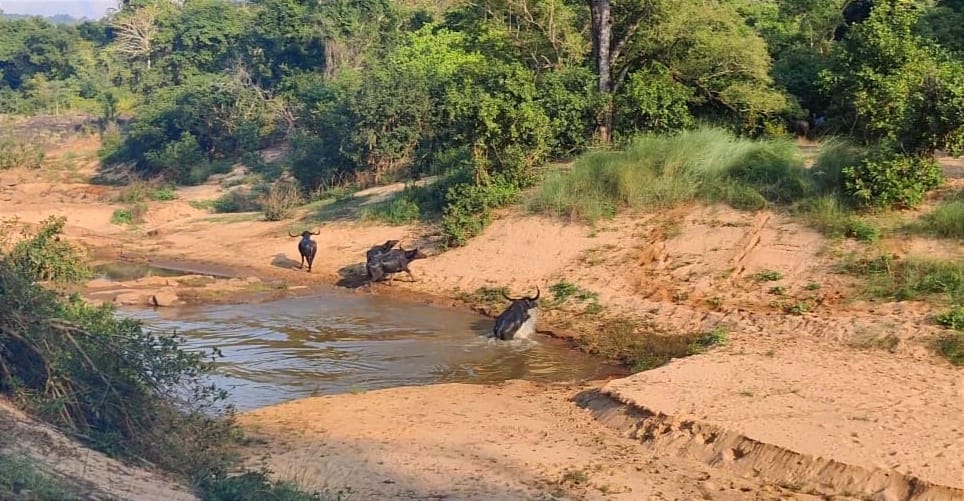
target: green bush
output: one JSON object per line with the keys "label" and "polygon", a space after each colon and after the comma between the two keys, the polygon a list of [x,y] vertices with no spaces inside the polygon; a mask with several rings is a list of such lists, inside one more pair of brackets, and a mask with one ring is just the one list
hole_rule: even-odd
{"label": "green bush", "polygon": [[[54,244],[63,220],[51,220],[34,237],[20,242],[12,251],[0,257],[0,331],[0,393],[58,426],[84,436],[94,447],[119,456],[146,459],[178,473],[203,476],[223,470],[230,455],[226,448],[234,430],[231,422],[215,418],[224,393],[204,382],[213,367],[204,353],[182,351],[179,337],[145,332],[136,321],[117,319],[111,306],[91,307],[77,296],[64,297],[34,283],[40,277],[58,281],[76,280],[86,275],[78,267],[82,262],[66,243]],[[47,259],[39,271],[31,250],[46,249]],[[187,400],[182,402],[174,395],[186,395]]]}
{"label": "green bush", "polygon": [[263,186],[256,186],[250,190],[238,188],[227,191],[213,202],[211,208],[217,213],[231,213],[260,211],[262,208],[260,201],[265,189]]}
{"label": "green bush", "polygon": [[91,271],[85,264],[85,253],[60,237],[67,219],[62,216],[50,216],[41,222],[39,230],[33,236],[25,229],[22,234],[22,238],[5,257],[6,262],[19,273],[36,281],[51,281],[62,284],[80,281],[88,278],[92,275]]}
{"label": "green bush", "polygon": [[204,501],[259,501],[263,500],[280,501],[319,501],[323,499],[319,493],[307,493],[300,490],[295,485],[282,482],[273,483],[269,479],[266,472],[257,472],[249,471],[239,475],[225,476],[205,483],[201,486]]}
{"label": "green bush", "polygon": [[936,316],[936,321],[941,325],[948,328],[964,331],[964,305],[959,305],[943,313]]}
{"label": "green bush", "polygon": [[446,246],[462,246],[471,238],[480,234],[491,221],[491,209],[511,203],[518,194],[519,188],[515,185],[500,178],[494,178],[492,183],[483,185],[467,184],[457,184],[450,187],[446,193],[446,203],[442,217],[442,232]]}
{"label": "green bush", "polygon": [[843,172],[845,193],[859,205],[867,207],[883,207],[908,208],[917,206],[923,199],[925,193],[941,184],[943,180],[943,174],[940,165],[934,161],[921,157],[890,153],[886,150],[874,153],[854,167],[844,167]]}
{"label": "green bush", "polygon": [[835,138],[831,138],[822,142],[818,153],[810,170],[811,177],[818,192],[824,194],[835,194],[843,192],[845,179],[844,170],[848,168],[853,168],[860,165],[867,155],[866,150],[846,141]]}
{"label": "green bush", "polygon": [[[234,447],[242,433],[233,420],[233,407],[224,404],[225,392],[209,382],[215,366],[210,353],[183,349],[183,340],[172,333],[146,332],[138,321],[119,318],[112,305],[90,306],[77,295],[68,296],[37,284],[39,279],[68,284],[89,276],[79,251],[57,237],[64,224],[63,218],[46,219],[39,231],[0,255],[0,375],[0,392],[15,404],[79,438],[98,450],[132,461],[152,463],[193,483],[205,499],[263,499],[262,495],[294,500],[319,499],[314,495],[301,494],[286,484],[270,485],[262,472],[229,477],[241,463]],[[0,456],[0,496],[10,475],[17,475],[43,487],[42,479],[23,477]],[[48,492],[57,500],[70,497],[53,489],[34,493],[41,498]]]}
{"label": "green bush", "polygon": [[964,366],[964,333],[956,333],[942,336],[938,341],[938,351],[955,365]]}

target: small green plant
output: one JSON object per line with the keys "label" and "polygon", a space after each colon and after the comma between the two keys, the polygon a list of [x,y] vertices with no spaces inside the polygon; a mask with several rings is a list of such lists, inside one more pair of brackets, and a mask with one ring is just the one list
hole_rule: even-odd
{"label": "small green plant", "polygon": [[583,470],[569,470],[564,473],[562,477],[562,483],[569,483],[581,486],[589,483],[590,479],[589,475]]}
{"label": "small green plant", "polygon": [[728,340],[727,330],[723,326],[718,326],[711,331],[701,334],[689,345],[689,354],[700,354],[715,346],[722,346],[726,344]]}
{"label": "small green plant", "polygon": [[578,286],[572,283],[563,280],[551,285],[549,289],[556,301],[563,302],[576,294],[581,290]]}
{"label": "small green plant", "polygon": [[783,311],[788,314],[793,315],[803,315],[811,310],[811,305],[806,301],[797,301],[790,303],[783,305]]}
{"label": "small green plant", "polygon": [[754,281],[759,283],[773,281],[777,281],[782,279],[783,275],[781,272],[772,270],[761,270],[753,275],[752,278]]}
{"label": "small green plant", "polygon": [[114,210],[111,219],[111,223],[117,225],[131,225],[142,224],[147,211],[147,205],[143,203],[136,203],[127,208]]}
{"label": "small green plant", "polygon": [[504,295],[508,295],[509,291],[508,287],[487,287],[483,286],[476,289],[473,293],[460,295],[460,298],[465,301],[472,303],[479,303],[492,306],[490,305],[500,304],[505,302]]}
{"label": "small green plant", "polygon": [[723,304],[723,300],[720,296],[715,296],[706,300],[710,306],[715,310],[720,310]]}
{"label": "small green plant", "polygon": [[844,236],[865,242],[872,243],[878,241],[881,236],[881,232],[879,228],[861,219],[852,218],[845,223],[844,232]]}
{"label": "small green plant", "polygon": [[964,331],[964,305],[958,305],[943,313],[936,315],[935,319],[937,323],[947,328]]}
{"label": "small green plant", "polygon": [[850,346],[862,349],[875,349],[887,351],[891,353],[895,353],[900,343],[900,338],[892,332],[884,335],[870,335],[860,336],[850,343]]}
{"label": "small green plant", "polygon": [[964,366],[964,333],[953,333],[941,337],[937,343],[938,352],[944,356],[955,365]]}
{"label": "small green plant", "polygon": [[600,313],[603,311],[603,307],[597,302],[592,302],[587,304],[584,310],[586,314],[591,315],[595,315]]}
{"label": "small green plant", "polygon": [[811,291],[815,291],[821,289],[822,285],[817,282],[811,281],[806,284],[805,289],[806,290]]}
{"label": "small green plant", "polygon": [[161,184],[156,181],[152,181],[134,180],[127,185],[121,188],[119,192],[113,201],[119,203],[130,203],[132,204],[145,202],[149,200],[158,201],[170,201],[176,199],[177,195],[174,186],[169,184]]}
{"label": "small green plant", "polygon": [[782,296],[786,294],[786,287],[782,286],[775,286],[770,288],[768,292],[771,294],[775,295]]}
{"label": "small green plant", "polygon": [[267,499],[274,501],[322,501],[323,497],[320,492],[304,492],[295,485],[287,482],[273,482],[269,479],[267,471],[249,471],[238,475],[228,476],[224,475],[203,483],[201,489],[204,501],[259,501]]}

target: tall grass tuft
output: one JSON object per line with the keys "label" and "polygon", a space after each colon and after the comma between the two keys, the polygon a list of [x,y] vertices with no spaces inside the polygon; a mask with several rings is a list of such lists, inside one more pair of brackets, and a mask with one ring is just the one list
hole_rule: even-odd
{"label": "tall grass tuft", "polygon": [[836,138],[830,138],[822,142],[819,152],[810,171],[815,187],[820,194],[838,194],[843,186],[844,182],[844,169],[857,166],[863,161],[867,154],[866,150],[847,141]]}
{"label": "tall grass tuft", "polygon": [[886,254],[874,258],[853,260],[844,264],[844,270],[852,274],[865,277],[868,282],[867,291],[871,296],[899,300],[911,300],[935,297],[957,304],[964,303],[964,259],[955,260],[911,259],[898,260]]}
{"label": "tall grass tuft", "polygon": [[765,207],[768,202],[786,203],[812,192],[811,183],[803,167],[803,160],[796,146],[789,140],[754,141],[738,138],[719,128],[701,128],[672,136],[644,135],[636,138],[623,152],[591,152],[577,159],[571,171],[555,171],[548,176],[530,204],[530,209],[590,221],[613,217],[618,210],[668,207],[699,199],[725,201],[739,208],[754,209]]}
{"label": "tall grass tuft", "polygon": [[913,228],[920,233],[930,234],[942,238],[964,240],[964,189],[950,198],[942,202],[931,212],[922,216]]}

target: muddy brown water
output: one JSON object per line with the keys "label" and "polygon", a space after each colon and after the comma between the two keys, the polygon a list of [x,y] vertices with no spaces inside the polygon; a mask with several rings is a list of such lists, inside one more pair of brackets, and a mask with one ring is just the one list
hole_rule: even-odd
{"label": "muddy brown water", "polygon": [[514,379],[548,382],[581,381],[626,373],[622,369],[569,347],[565,342],[546,337],[503,342],[485,338],[494,321],[466,311],[364,294],[349,294],[335,291],[256,304],[191,306],[163,309],[121,309],[120,314],[141,320],[149,330],[175,331],[186,339],[187,349],[221,350],[215,382],[231,392],[231,402],[244,411],[302,397],[447,382],[494,383]]}

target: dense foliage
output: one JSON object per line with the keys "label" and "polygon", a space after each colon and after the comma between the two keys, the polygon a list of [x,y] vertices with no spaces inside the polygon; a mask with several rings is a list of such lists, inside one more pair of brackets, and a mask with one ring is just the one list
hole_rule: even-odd
{"label": "dense foliage", "polygon": [[[42,281],[67,284],[87,275],[81,251],[58,238],[65,218],[53,217],[43,222],[37,234],[28,234],[11,246],[9,228],[0,231],[0,350],[0,393],[96,448],[122,458],[146,460],[193,481],[205,498],[226,500],[224,492],[238,489],[240,485],[256,486],[265,496],[274,488],[261,472],[251,472],[239,479],[227,476],[239,463],[233,447],[240,433],[232,419],[231,408],[223,404],[225,393],[207,380],[214,367],[208,353],[182,350],[182,339],[173,334],[147,331],[136,321],[118,318],[111,305],[91,306],[76,295],[68,295],[40,285]],[[285,499],[316,499],[283,486],[277,487]]]}
{"label": "dense foliage", "polygon": [[[545,160],[573,157],[608,136],[628,145],[636,134],[680,132],[707,122],[749,137],[786,135],[791,120],[817,114],[827,118],[819,133],[842,132],[869,146],[882,142],[881,153],[842,173],[841,188],[866,205],[913,205],[935,181],[928,165],[938,149],[956,154],[964,150],[964,29],[964,6],[959,0],[779,0],[701,1],[635,0],[607,4],[612,22],[608,34],[593,22],[604,4],[536,0],[447,3],[434,2],[263,0],[236,3],[228,0],[129,1],[105,20],[68,25],[33,18],[0,20],[0,112],[33,113],[78,108],[98,113],[106,124],[133,112],[134,122],[120,135],[106,134],[104,158],[109,162],[130,162],[143,174],[191,184],[262,148],[283,142],[294,146],[285,163],[307,194],[344,184],[363,186],[433,173],[446,176],[430,206],[406,211],[437,214],[451,243],[461,243],[485,225],[489,209],[515,199],[516,192],[536,181]],[[597,45],[603,34],[610,43],[603,53]],[[611,131],[597,137],[602,123],[611,123]]]}

